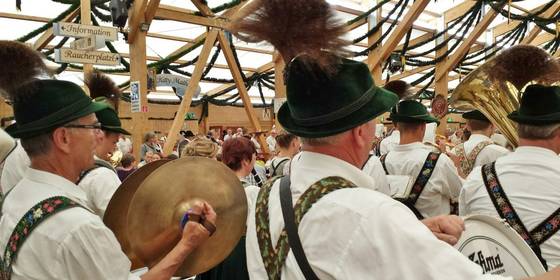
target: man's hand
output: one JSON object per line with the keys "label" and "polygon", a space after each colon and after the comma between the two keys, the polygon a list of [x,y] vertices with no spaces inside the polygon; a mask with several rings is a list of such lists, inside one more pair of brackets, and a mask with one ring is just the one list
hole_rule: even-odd
{"label": "man's hand", "polygon": [[421,220],[434,234],[437,238],[451,245],[455,245],[458,241],[462,233],[465,229],[463,219],[457,216],[453,215],[441,215],[443,216],[438,216]]}
{"label": "man's hand", "polygon": [[[207,229],[200,223],[192,221],[188,221],[185,226],[183,230],[181,241],[185,246],[191,250],[197,247],[204,242],[209,238],[210,234],[209,230]],[[198,202],[193,205],[190,211],[190,213],[203,217],[209,222],[215,226],[217,216],[211,205],[206,202]]]}

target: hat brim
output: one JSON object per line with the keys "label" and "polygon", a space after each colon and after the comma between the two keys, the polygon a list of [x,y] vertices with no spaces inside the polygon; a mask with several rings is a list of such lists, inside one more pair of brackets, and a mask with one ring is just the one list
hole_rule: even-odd
{"label": "hat brim", "polygon": [[131,133],[121,127],[107,126],[102,125],[102,130],[105,130],[110,132],[123,134],[126,135],[131,135]]}
{"label": "hat brim", "polygon": [[547,125],[560,123],[560,112],[556,113],[538,116],[531,116],[523,115],[519,114],[519,111],[514,111],[508,115],[508,118],[512,120],[517,123],[524,124],[539,126],[540,125]]}
{"label": "hat brim", "polygon": [[315,126],[302,126],[297,124],[292,117],[288,102],[285,102],[280,108],[278,114],[278,120],[285,130],[299,137],[312,138],[317,138],[335,135],[351,129],[357,126],[367,122],[388,111],[398,102],[398,96],[391,92],[373,85],[365,94],[369,94],[373,95],[370,101],[366,102],[362,107],[351,114],[329,123]]}
{"label": "hat brim", "polygon": [[19,126],[17,122],[13,124],[6,128],[6,132],[13,137],[22,139],[34,137],[51,131],[63,124],[99,111],[107,108],[106,104],[99,102],[91,102],[91,103],[75,112],[71,113],[64,117],[49,123],[48,125],[37,126],[33,126],[29,125],[24,127],[23,126]]}

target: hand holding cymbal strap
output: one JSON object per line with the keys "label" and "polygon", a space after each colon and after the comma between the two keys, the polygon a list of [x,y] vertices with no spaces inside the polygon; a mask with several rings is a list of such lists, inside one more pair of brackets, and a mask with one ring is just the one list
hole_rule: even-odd
{"label": "hand holding cymbal strap", "polygon": [[189,209],[184,215],[181,221],[181,228],[184,228],[187,222],[190,221],[194,222],[199,223],[208,231],[210,236],[214,234],[216,230],[216,226],[211,222],[203,215],[193,213],[192,209]]}

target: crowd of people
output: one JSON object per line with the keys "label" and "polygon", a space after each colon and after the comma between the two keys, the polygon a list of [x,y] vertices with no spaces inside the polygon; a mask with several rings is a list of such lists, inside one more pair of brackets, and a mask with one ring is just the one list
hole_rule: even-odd
{"label": "crowd of people", "polygon": [[[17,142],[16,148],[5,158],[0,180],[3,197],[0,212],[0,248],[6,248],[0,263],[0,275],[13,279],[170,279],[190,254],[216,231],[217,214],[209,203],[201,201],[192,204],[187,216],[203,217],[200,221],[187,219],[177,242],[166,255],[142,275],[131,273],[131,264],[114,235],[102,220],[111,197],[128,175],[150,162],[196,156],[219,160],[238,178],[247,198],[246,232],[226,259],[196,277],[202,279],[511,279],[506,276],[484,274],[482,268],[454,248],[465,228],[462,215],[481,214],[505,219],[524,239],[548,272],[530,279],[560,279],[560,188],[560,87],[536,84],[525,87],[518,109],[506,116],[517,124],[518,148],[508,149],[492,123],[484,114],[476,110],[463,113],[466,126],[441,138],[434,133],[438,122],[422,103],[413,99],[399,100],[400,90],[409,91],[411,87],[402,81],[382,87],[375,85],[367,64],[342,57],[344,26],[336,25],[328,4],[321,0],[296,0],[274,1],[254,0],[228,27],[232,33],[256,42],[269,41],[287,64],[284,72],[287,100],[275,115],[283,129],[272,127],[262,148],[255,133],[249,133],[243,128],[197,135],[191,131],[182,131],[173,154],[163,154],[166,136],[147,131],[139,152],[132,150],[132,143],[118,116],[119,88],[103,74],[96,71],[86,78],[86,86],[94,100],[77,84],[52,78],[38,53],[27,46],[13,41],[0,41],[0,59],[15,67],[0,74],[0,89],[13,106],[16,122],[5,129]],[[379,138],[376,119],[388,112],[392,123],[391,133]],[[117,151],[123,155],[117,166],[112,157]],[[266,162],[260,159],[268,149]],[[305,35],[305,41],[293,34]]]}

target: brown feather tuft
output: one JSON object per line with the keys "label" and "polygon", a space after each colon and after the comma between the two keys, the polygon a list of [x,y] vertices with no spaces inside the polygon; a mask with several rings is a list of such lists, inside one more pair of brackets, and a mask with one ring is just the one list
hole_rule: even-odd
{"label": "brown feather tuft", "polygon": [[121,91],[112,79],[108,76],[98,71],[93,71],[87,76],[84,81],[88,88],[90,93],[90,97],[94,99],[100,97],[105,97],[118,113],[118,106],[121,95]]}
{"label": "brown feather tuft", "polygon": [[253,0],[238,12],[228,28],[231,32],[244,41],[255,42],[268,41],[278,50],[287,64],[295,57],[305,53],[309,59],[323,70],[332,70],[335,63],[339,61],[331,55],[325,55],[324,50],[343,57],[347,52],[343,47],[349,43],[341,38],[345,31],[345,26],[335,19],[335,14],[326,1],[320,0]]}
{"label": "brown feather tuft", "polygon": [[384,87],[384,88],[396,94],[399,98],[399,100],[407,99],[413,96],[415,92],[412,92],[412,88],[411,85],[404,81],[400,80],[389,81]]}
{"label": "brown feather tuft", "polygon": [[41,54],[22,43],[15,41],[0,40],[0,60],[4,66],[0,75],[0,94],[9,100],[14,100],[24,98],[27,93],[31,94],[33,91],[21,90],[16,90],[20,87],[36,79],[42,75],[51,75],[51,71],[47,67],[44,62]]}
{"label": "brown feather tuft", "polygon": [[528,83],[532,81],[543,84],[549,84],[560,81],[560,64],[556,61],[544,50],[538,47],[529,45],[516,45],[504,51],[494,58],[493,62],[488,72],[490,80],[506,81],[510,81],[519,91]]}

